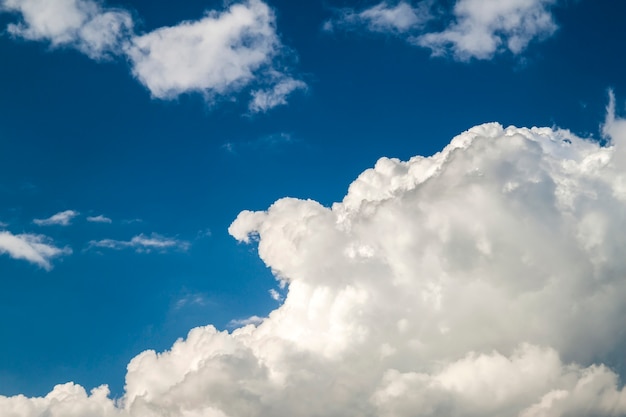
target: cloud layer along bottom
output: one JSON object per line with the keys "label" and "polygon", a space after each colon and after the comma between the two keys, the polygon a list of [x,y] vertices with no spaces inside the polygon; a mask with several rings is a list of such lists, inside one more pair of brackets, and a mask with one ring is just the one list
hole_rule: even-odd
{"label": "cloud layer along bottom", "polygon": [[415,157],[407,162],[382,158],[353,183],[343,201],[328,208],[310,200],[280,199],[265,212],[241,212],[228,231],[242,242],[258,241],[259,255],[288,289],[283,303],[262,322],[223,333],[211,326],[196,328],[166,352],[145,351],[129,363],[124,397],[114,402],[103,385],[89,393],[73,383],[57,386],[45,398],[0,397],[0,415],[16,417],[38,416],[89,417],[138,416],[142,417],[345,416],[410,417],[420,416],[533,417],[626,415],[626,393],[620,382],[626,338],[623,323],[626,312],[626,257],[626,137],[621,121],[609,117],[606,131],[614,136],[607,147],[582,139],[563,129],[503,127],[495,123],[478,126],[454,138],[443,151],[430,157]]}

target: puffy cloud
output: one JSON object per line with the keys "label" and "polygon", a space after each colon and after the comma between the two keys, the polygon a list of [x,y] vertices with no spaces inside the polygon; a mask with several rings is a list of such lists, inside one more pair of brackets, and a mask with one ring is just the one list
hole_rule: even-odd
{"label": "puffy cloud", "polygon": [[[514,54],[522,53],[531,41],[545,39],[554,33],[557,28],[549,8],[555,4],[557,0],[456,0],[449,16],[445,13],[433,12],[433,1],[421,1],[416,8],[403,1],[394,6],[384,2],[363,10],[342,9],[337,17],[326,22],[324,28],[331,31],[335,28],[353,29],[361,27],[373,32],[391,33],[402,37],[410,43],[431,49],[434,56],[451,55],[454,59],[465,61],[472,59],[490,59],[499,52],[508,51]],[[434,21],[446,27],[440,31],[434,31],[425,24]]]}
{"label": "puffy cloud", "polygon": [[149,236],[142,234],[135,236],[129,241],[116,240],[112,239],[94,240],[90,241],[88,247],[91,248],[102,248],[118,250],[129,248],[133,249],[137,252],[144,253],[149,253],[153,251],[181,250],[186,251],[190,246],[189,242],[167,237],[154,233]]}
{"label": "puffy cloud", "polygon": [[133,29],[133,19],[128,11],[121,9],[106,9],[93,0],[0,0],[0,11],[11,12],[21,15],[21,22],[8,25],[8,32],[15,36],[31,40],[46,41],[53,47],[69,46],[77,49],[94,59],[121,55],[130,63],[132,73],[150,92],[154,98],[171,99],[185,93],[201,93],[209,102],[221,96],[231,96],[245,89],[253,90],[253,97],[249,107],[252,112],[261,112],[286,103],[286,97],[294,91],[307,87],[304,82],[293,78],[286,71],[277,69],[277,64],[287,53],[277,34],[274,12],[262,0],[247,0],[232,5],[223,12],[211,11],[199,20],[182,22],[174,26],[160,28],[144,34],[136,34]]}
{"label": "puffy cloud", "polygon": [[[276,33],[274,14],[266,4],[258,0],[250,0],[244,3],[234,4],[224,13],[213,12],[198,21],[184,22],[176,26],[163,28],[134,38],[127,52],[132,63],[134,75],[158,98],[171,98],[186,92],[194,91],[209,95],[221,95],[250,84],[260,71],[267,71],[271,66],[273,58],[280,53],[282,46]],[[271,107],[284,103],[284,97],[296,88],[300,88],[301,81],[290,80],[292,82],[282,81],[271,88],[278,89],[273,103],[265,102]],[[250,104],[255,109],[259,106]],[[265,106],[258,109],[265,110]]]}
{"label": "puffy cloud", "polygon": [[33,223],[39,226],[46,226],[55,225],[66,226],[70,225],[72,220],[80,214],[79,212],[72,210],[65,210],[67,211],[60,212],[48,218],[44,219],[34,219]]}
{"label": "puffy cloud", "polygon": [[[477,126],[455,137],[445,149],[429,157],[416,156],[405,162],[384,157],[353,181],[343,201],[327,208],[312,200],[280,199],[265,211],[240,213],[228,231],[238,240],[257,243],[259,255],[284,286],[284,301],[266,319],[226,333],[210,326],[193,329],[167,352],[145,351],[129,363],[124,396],[116,403],[107,398],[102,387],[90,396],[74,385],[58,386],[48,397],[72,389],[64,398],[76,398],[76,408],[64,410],[64,417],[85,415],[88,406],[92,416],[314,416],[509,416],[534,417],[626,415],[626,393],[612,364],[622,358],[626,335],[622,330],[626,307],[626,263],[622,254],[626,243],[626,176],[622,120],[610,113],[604,130],[612,135],[608,147],[578,137],[568,131],[548,128],[505,128],[495,123]],[[0,397],[0,408],[20,417],[53,414],[61,402],[46,398]]]}
{"label": "puffy cloud", "polygon": [[21,259],[35,264],[42,268],[48,270],[52,269],[51,260],[59,256],[71,254],[72,250],[68,247],[60,248],[54,245],[51,240],[47,236],[32,234],[21,234],[15,235],[7,231],[0,231],[0,254],[6,254],[15,259]]}
{"label": "puffy cloud", "polygon": [[498,51],[507,50],[515,54],[522,52],[532,40],[545,38],[553,34],[557,28],[549,8],[556,0],[459,0],[454,7],[454,13],[455,21],[444,30],[440,32],[427,33],[419,36],[414,40],[417,44],[430,48],[435,55],[443,55],[451,52],[456,59],[467,60],[471,58],[484,59],[489,59]]}
{"label": "puffy cloud", "polygon": [[112,223],[112,220],[109,218],[102,215],[97,215],[99,216],[89,216],[85,219],[89,222],[102,223]]}
{"label": "puffy cloud", "polygon": [[90,0],[0,0],[0,10],[21,14],[22,20],[18,23],[10,24],[7,29],[11,35],[37,41],[48,41],[53,47],[72,46],[94,59],[99,59],[111,54],[119,53],[125,40],[132,31],[133,21],[129,12],[119,9],[103,9],[97,2]]}

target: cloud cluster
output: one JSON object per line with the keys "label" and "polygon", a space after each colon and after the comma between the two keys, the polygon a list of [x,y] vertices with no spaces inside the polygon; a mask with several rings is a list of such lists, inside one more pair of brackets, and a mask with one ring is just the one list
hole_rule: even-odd
{"label": "cloud cluster", "polygon": [[[394,34],[403,38],[410,43],[430,49],[435,57],[449,55],[458,60],[465,61],[472,59],[491,59],[495,54],[506,51],[519,55],[531,41],[544,39],[552,35],[557,29],[550,10],[557,0],[457,0],[449,13],[443,13],[439,10],[434,10],[433,1],[419,1],[417,8],[403,0],[394,6],[386,1],[360,11],[352,9],[343,9],[338,12],[336,17],[326,22],[324,26],[326,30],[364,28],[369,31]],[[435,30],[426,25],[431,21],[446,27],[442,30]]]}
{"label": "cloud cluster", "polygon": [[68,247],[60,248],[56,246],[52,243],[51,239],[43,235],[33,234],[20,234],[16,235],[6,231],[0,231],[0,254],[6,254],[15,259],[25,260],[35,264],[44,269],[48,270],[52,269],[51,260],[58,257],[71,254],[72,250]]}
{"label": "cloud cluster", "polygon": [[405,162],[384,157],[352,183],[343,201],[327,208],[312,200],[280,199],[266,211],[241,213],[228,230],[240,242],[257,242],[259,255],[285,287],[284,302],[266,318],[250,317],[251,324],[228,333],[210,326],[193,329],[167,352],[145,351],[128,364],[124,397],[114,402],[104,386],[89,393],[72,383],[58,386],[44,398],[0,397],[0,415],[16,417],[53,416],[127,417],[360,416],[405,417],[424,416],[503,417],[611,416],[626,415],[626,392],[613,365],[620,362],[626,340],[622,322],[626,314],[626,234],[626,123],[610,114],[604,127],[611,140],[606,147],[559,129],[503,127],[495,123],[475,127],[455,137],[445,149],[430,157],[417,156]]}
{"label": "cloud cluster", "polygon": [[0,0],[0,11],[18,14],[21,20],[8,26],[8,32],[15,37],[48,42],[53,47],[74,47],[95,60],[121,56],[129,61],[132,73],[150,92],[153,97],[161,99],[172,99],[187,93],[201,93],[209,102],[221,96],[230,96],[245,89],[252,90],[253,98],[249,107],[252,112],[262,112],[279,105],[286,104],[286,97],[296,90],[306,88],[305,82],[295,79],[287,72],[278,70],[275,64],[287,53],[277,34],[274,13],[262,0],[246,0],[231,5],[223,12],[211,11],[198,20],[182,22],[175,26],[159,28],[145,34],[135,34],[132,14],[126,10],[105,8],[93,0]]}

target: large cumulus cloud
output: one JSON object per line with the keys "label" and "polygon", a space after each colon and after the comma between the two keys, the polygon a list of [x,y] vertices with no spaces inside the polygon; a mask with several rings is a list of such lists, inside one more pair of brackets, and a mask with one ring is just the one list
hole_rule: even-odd
{"label": "large cumulus cloud", "polygon": [[259,254],[286,288],[284,303],[260,323],[223,333],[210,326],[194,329],[165,353],[143,352],[128,364],[125,396],[114,403],[103,386],[89,393],[74,384],[58,385],[46,398],[0,397],[0,416],[204,416],[291,416],[510,416],[533,417],[626,415],[626,395],[619,378],[619,362],[626,337],[622,324],[626,313],[626,263],[622,254],[626,243],[626,140],[624,122],[610,115],[604,131],[612,137],[607,146],[581,139],[566,129],[504,127],[494,123],[477,126],[455,137],[445,149],[430,157],[417,156],[406,162],[384,157],[355,180],[343,201],[327,208],[312,200],[280,199],[264,212],[241,212],[228,231],[242,242],[257,242]]}

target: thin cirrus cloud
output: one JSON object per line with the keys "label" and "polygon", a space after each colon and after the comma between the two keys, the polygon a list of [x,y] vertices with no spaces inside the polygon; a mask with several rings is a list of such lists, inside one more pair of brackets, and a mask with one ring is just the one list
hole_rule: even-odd
{"label": "thin cirrus cloud", "polygon": [[34,219],[33,223],[39,226],[50,226],[54,225],[65,226],[69,226],[74,218],[78,216],[80,213],[74,210],[67,210],[62,212],[57,213],[48,218],[40,219]]}
{"label": "thin cirrus cloud", "polygon": [[430,9],[432,6],[432,1],[427,1],[421,2],[416,8],[403,0],[395,5],[391,5],[387,2],[383,2],[369,8],[359,11],[350,8],[338,9],[336,18],[329,20],[324,23],[324,29],[328,31],[332,31],[336,29],[351,30],[355,30],[364,27],[368,30],[374,32],[391,33],[402,34],[421,27],[428,21],[433,18]]}
{"label": "thin cirrus cloud", "polygon": [[[324,27],[326,31],[353,29],[362,29],[374,32],[390,33],[402,38],[411,44],[430,49],[433,56],[450,56],[459,61],[467,61],[471,59],[491,59],[497,54],[506,51],[517,55],[523,52],[532,41],[548,38],[558,29],[549,8],[556,4],[556,0],[457,0],[451,10],[446,12],[435,9],[433,1],[423,1],[414,6],[404,0],[394,5],[386,1],[360,11],[352,9],[342,9],[337,12],[335,17],[325,23]],[[445,26],[443,30],[430,30],[433,22]]]}
{"label": "thin cirrus cloud", "polygon": [[0,254],[6,254],[14,259],[24,260],[34,264],[46,270],[52,269],[52,265],[51,261],[55,258],[71,254],[72,250],[68,247],[61,248],[54,245],[51,239],[45,236],[36,234],[20,234],[16,235],[6,231],[0,231]]}
{"label": "thin cirrus cloud", "polygon": [[85,219],[89,222],[96,223],[105,223],[109,224],[112,223],[112,219],[109,218],[103,215],[98,215],[96,216],[89,216]]}
{"label": "thin cirrus cloud", "polygon": [[130,249],[134,250],[139,253],[149,253],[154,251],[163,252],[171,250],[175,250],[184,251],[188,250],[190,246],[189,242],[167,237],[154,233],[148,236],[143,234],[137,235],[127,241],[110,239],[96,240],[89,241],[88,249],[95,248],[111,249],[115,250]]}
{"label": "thin cirrus cloud", "polygon": [[105,385],[89,392],[74,383],[59,385],[43,398],[0,397],[0,411],[15,417],[61,415],[65,417],[264,416],[497,417],[617,416],[626,414],[626,392],[613,365],[623,360],[623,318],[626,314],[626,262],[622,252],[626,244],[626,121],[614,116],[613,100],[603,129],[609,140],[607,147],[561,129],[503,127],[495,122],[477,126],[457,136],[441,152],[429,157],[416,156],[407,161],[383,158],[352,182],[344,199],[328,208],[312,200],[280,199],[265,211],[242,211],[228,230],[240,242],[255,242],[262,259],[285,286],[285,301],[264,319],[251,319],[249,324],[227,333],[210,326],[194,328],[167,352],[144,351],[128,363],[124,397],[112,400]]}
{"label": "thin cirrus cloud", "polygon": [[276,65],[288,55],[277,34],[275,16],[271,8],[261,0],[248,0],[230,5],[226,11],[211,11],[198,20],[182,22],[175,26],[159,28],[144,34],[136,34],[131,13],[123,9],[104,8],[101,3],[89,0],[0,0],[0,10],[19,15],[21,21],[9,25],[7,30],[12,36],[31,40],[48,42],[53,47],[72,47],[97,60],[121,56],[129,62],[133,76],[149,90],[152,96],[159,99],[173,99],[185,93],[200,93],[211,103],[220,97],[231,97],[245,89],[251,96],[249,112],[264,112],[274,107],[286,104],[287,97],[296,90],[305,89],[307,84],[282,70],[278,70]]}

